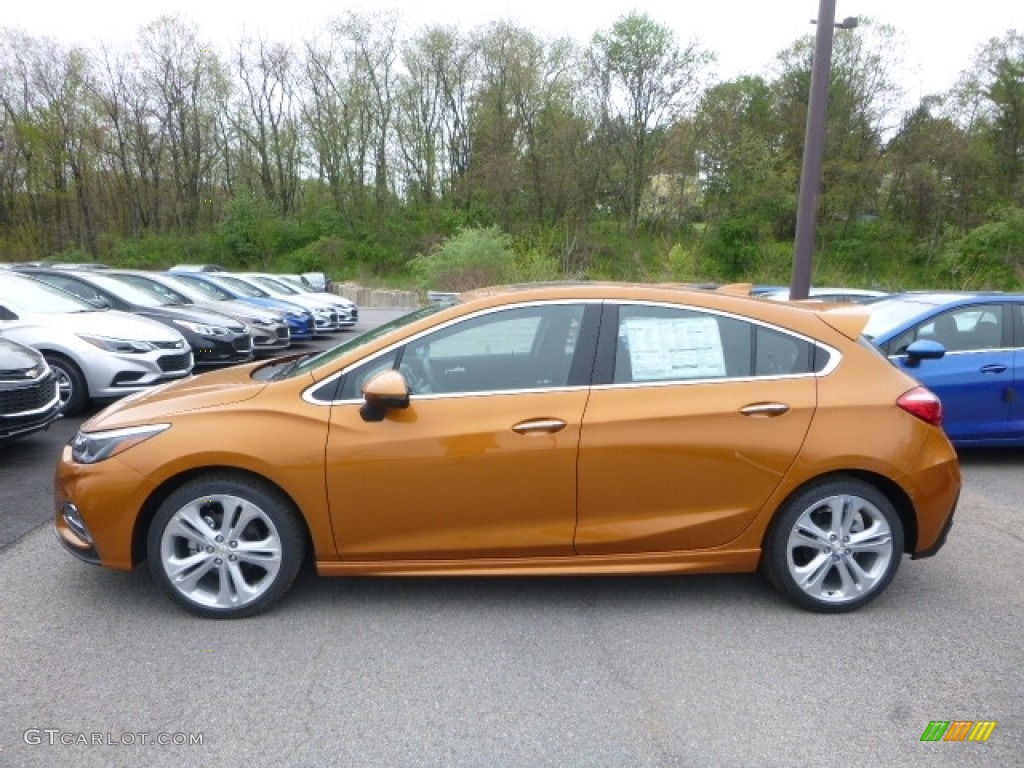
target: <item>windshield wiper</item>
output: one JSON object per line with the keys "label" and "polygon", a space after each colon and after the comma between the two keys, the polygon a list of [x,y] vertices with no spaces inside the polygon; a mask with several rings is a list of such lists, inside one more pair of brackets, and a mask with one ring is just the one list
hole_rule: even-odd
{"label": "windshield wiper", "polygon": [[282,363],[280,368],[271,375],[270,380],[275,381],[283,379],[290,375],[302,362],[311,357],[312,353],[306,353],[284,363]]}

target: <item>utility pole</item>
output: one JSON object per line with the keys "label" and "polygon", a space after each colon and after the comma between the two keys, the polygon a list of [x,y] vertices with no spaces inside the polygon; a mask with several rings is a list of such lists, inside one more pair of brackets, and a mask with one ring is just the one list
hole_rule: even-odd
{"label": "utility pole", "polygon": [[839,24],[835,24],[835,12],[836,0],[820,0],[813,58],[804,147],[799,191],[793,266],[790,294],[790,300],[806,299],[810,289],[820,188],[822,177],[826,116],[831,67],[834,27],[851,29],[857,26],[857,18],[849,17]]}

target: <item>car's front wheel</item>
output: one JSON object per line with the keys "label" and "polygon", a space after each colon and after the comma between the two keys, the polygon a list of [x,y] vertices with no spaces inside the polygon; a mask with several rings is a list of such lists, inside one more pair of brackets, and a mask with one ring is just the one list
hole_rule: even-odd
{"label": "car's front wheel", "polygon": [[304,530],[298,514],[290,500],[272,486],[247,477],[227,474],[203,477],[189,482],[170,494],[159,507],[149,528],[147,544],[149,567],[155,579],[175,601],[196,615],[212,618],[240,618],[264,611],[281,598],[293,583],[300,569],[306,548]]}
{"label": "car's front wheel", "polygon": [[837,613],[859,608],[878,596],[889,585],[897,570],[903,550],[903,526],[891,501],[876,488],[858,479],[843,478],[825,481],[808,487],[789,500],[776,517],[765,542],[763,569],[776,588],[793,603],[815,611]]}
{"label": "car's front wheel", "polygon": [[82,411],[89,401],[89,393],[85,377],[79,368],[75,363],[61,355],[47,352],[44,356],[56,377],[63,415],[70,416],[76,415]]}

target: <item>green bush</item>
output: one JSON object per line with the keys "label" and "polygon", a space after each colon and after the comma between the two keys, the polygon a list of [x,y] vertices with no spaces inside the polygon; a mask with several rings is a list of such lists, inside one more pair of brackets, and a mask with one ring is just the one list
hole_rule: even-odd
{"label": "green bush", "polygon": [[948,244],[940,259],[940,263],[950,282],[951,287],[959,289],[1019,289],[1024,275],[1024,209],[1008,208],[997,212],[994,220],[975,228],[959,239]]}
{"label": "green bush", "polygon": [[482,229],[463,229],[428,253],[417,256],[410,263],[411,270],[418,284],[422,289],[459,292],[490,285],[504,284],[514,280],[516,272],[516,256],[510,236],[502,232],[496,226]]}

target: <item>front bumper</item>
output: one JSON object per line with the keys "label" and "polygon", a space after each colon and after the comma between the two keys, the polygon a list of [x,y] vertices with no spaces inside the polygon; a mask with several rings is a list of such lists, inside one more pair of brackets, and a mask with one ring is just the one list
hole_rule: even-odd
{"label": "front bumper", "polygon": [[266,351],[277,351],[289,348],[291,341],[291,336],[286,323],[274,327],[252,326],[253,352],[258,353]]}
{"label": "front bumper", "polygon": [[28,434],[45,429],[61,415],[61,405],[56,377],[51,374],[46,378],[23,387],[0,388],[0,439],[11,438]]}
{"label": "front bumper", "polygon": [[101,560],[93,542],[92,537],[80,516],[76,507],[70,502],[64,502],[58,509],[57,519],[54,524],[54,533],[64,549],[77,558],[85,562],[96,565],[102,565]]}
{"label": "front bumper", "polygon": [[202,342],[193,345],[193,349],[196,365],[229,365],[251,361],[253,357],[253,339],[249,333],[238,333],[238,334],[202,337]]}

